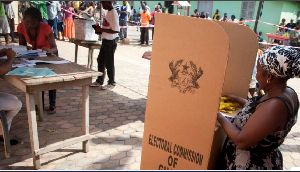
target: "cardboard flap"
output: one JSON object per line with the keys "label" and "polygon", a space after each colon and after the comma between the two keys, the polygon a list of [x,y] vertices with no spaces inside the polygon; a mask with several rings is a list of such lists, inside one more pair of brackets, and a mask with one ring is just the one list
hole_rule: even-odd
{"label": "cardboard flap", "polygon": [[221,26],[214,22],[200,19],[166,14],[157,13],[149,82],[146,114],[142,152],[141,170],[148,170],[168,169],[179,170],[187,170],[206,169],[208,164],[209,155],[215,128],[216,118],[220,100],[228,58],[229,40]]}
{"label": "cardboard flap", "polygon": [[222,27],[227,34],[229,38],[230,48],[228,61],[225,78],[223,89],[222,93],[228,93],[236,95],[245,98],[247,98],[249,87],[249,83],[250,83],[253,70],[258,49],[258,43],[257,38],[255,34],[249,27],[236,24],[216,21],[214,21]]}

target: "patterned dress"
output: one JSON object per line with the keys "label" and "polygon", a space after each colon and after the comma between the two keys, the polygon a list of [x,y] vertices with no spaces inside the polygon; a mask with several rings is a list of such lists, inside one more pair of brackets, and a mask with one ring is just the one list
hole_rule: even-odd
{"label": "patterned dress", "polygon": [[[271,97],[273,98],[277,98],[283,101],[287,106],[289,110],[289,118],[287,123],[283,130],[278,131],[274,132],[261,141],[256,145],[246,150],[241,150],[235,145],[231,139],[227,138],[223,146],[222,152],[219,158],[218,165],[218,169],[237,170],[283,170],[283,162],[282,155],[278,148],[284,141],[285,138],[290,131],[294,124],[296,123],[299,106],[299,100],[296,108],[292,108],[291,103],[282,97]],[[233,123],[237,128],[242,129],[248,120],[254,113],[256,108],[260,104],[272,98],[259,102],[260,96],[248,100],[241,112],[237,115],[233,121]]]}

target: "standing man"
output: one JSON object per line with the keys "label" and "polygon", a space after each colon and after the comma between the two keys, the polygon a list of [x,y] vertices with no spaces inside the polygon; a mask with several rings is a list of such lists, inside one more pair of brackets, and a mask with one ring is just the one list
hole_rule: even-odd
{"label": "standing man", "polygon": [[[95,31],[98,35],[102,33],[102,45],[97,59],[98,63],[98,71],[103,73],[103,75],[98,77],[98,78],[95,82],[90,85],[92,87],[99,87],[102,89],[110,89],[114,88],[116,84],[115,79],[114,55],[117,46],[117,42],[116,39],[120,30],[119,23],[119,17],[117,11],[114,9],[111,1],[101,1],[103,9],[108,10],[108,11],[105,17],[102,26],[104,27],[96,26],[94,27]],[[103,86],[105,77],[105,67],[107,70],[107,74],[109,79],[107,85]]]}
{"label": "standing man", "polygon": [[[127,26],[128,16],[128,7],[125,0],[124,2],[123,0],[123,6],[121,6],[119,11],[117,12],[120,13],[119,22],[120,26]],[[120,40],[124,40],[122,39],[127,38],[127,28],[121,28],[120,30],[119,37],[120,35]]]}
{"label": "standing man", "polygon": [[227,13],[224,13],[224,17],[221,18],[221,21],[226,22],[228,22]]}
{"label": "standing man", "polygon": [[237,23],[240,22],[236,19],[235,15],[231,15],[231,19],[228,21],[233,23]]}
{"label": "standing man", "polygon": [[44,23],[48,24],[48,17],[46,3],[48,2],[44,1],[30,1],[31,4],[36,5],[36,8],[40,10],[38,11],[40,11],[42,15],[42,19]]}
{"label": "standing man", "polygon": [[4,34],[6,45],[10,44],[9,43],[8,36],[10,32],[10,28],[8,22],[5,12],[4,5],[4,3],[7,3],[5,2],[0,2],[0,34]]}
{"label": "standing man", "polygon": [[15,16],[11,3],[11,0],[10,3],[6,4],[5,4],[4,8],[5,6],[5,11],[9,25],[10,29],[10,35],[12,39],[13,44],[14,43],[17,43],[14,38],[15,24],[14,20]]}
{"label": "standing man", "polygon": [[142,20],[141,25],[142,27],[140,28],[141,32],[141,45],[143,45],[145,41],[147,46],[148,44],[149,46],[149,23],[151,19],[151,17],[149,13],[148,14],[147,9],[145,5],[143,5],[142,8],[143,8],[143,12],[141,14],[141,22]]}
{"label": "standing man", "polygon": [[54,38],[57,39],[58,39],[58,27],[57,29],[58,23],[58,16],[61,11],[61,9],[60,5],[58,1],[48,1],[47,5],[48,23],[52,29],[54,33]]}

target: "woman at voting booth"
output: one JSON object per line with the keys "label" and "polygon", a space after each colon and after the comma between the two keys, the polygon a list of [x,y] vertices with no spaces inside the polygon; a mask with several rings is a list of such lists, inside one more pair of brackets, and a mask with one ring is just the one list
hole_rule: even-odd
{"label": "woman at voting booth", "polygon": [[232,95],[226,95],[228,100],[237,102],[244,107],[235,118],[232,123],[223,116],[222,114],[218,113],[218,120],[221,125],[228,136],[223,146],[222,152],[219,158],[218,168],[222,169],[237,170],[283,170],[283,162],[282,155],[278,147],[283,143],[285,138],[296,122],[299,108],[299,101],[296,92],[291,88],[287,86],[287,80],[296,77],[300,77],[300,55],[297,50],[289,47],[281,46],[275,46],[266,50],[259,58],[257,64],[257,73],[256,78],[259,84],[260,88],[264,90],[266,94],[262,96],[254,97],[248,100]]}
{"label": "woman at voting booth", "polygon": [[[54,54],[58,57],[58,51],[56,43],[54,37],[54,35],[50,26],[42,22],[42,18],[41,14],[39,10],[35,8],[30,8],[25,11],[24,22],[23,22],[19,24],[17,29],[19,36],[19,44],[22,45],[27,46],[27,42],[28,43],[33,47],[29,47],[29,48],[36,49],[41,49],[46,52],[50,54]],[[55,108],[56,94],[56,90],[50,90],[49,93],[49,99],[50,105],[48,111],[49,115],[50,114],[56,113]],[[43,107],[45,107],[44,104],[44,93],[43,91],[42,97],[43,103]]]}

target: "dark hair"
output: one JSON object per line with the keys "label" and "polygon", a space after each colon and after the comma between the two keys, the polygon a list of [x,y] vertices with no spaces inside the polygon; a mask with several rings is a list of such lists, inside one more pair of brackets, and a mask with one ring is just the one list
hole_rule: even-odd
{"label": "dark hair", "polygon": [[24,19],[28,16],[29,16],[34,19],[40,22],[44,21],[42,20],[42,16],[41,13],[37,8],[31,7],[29,8],[25,11],[24,18]]}

